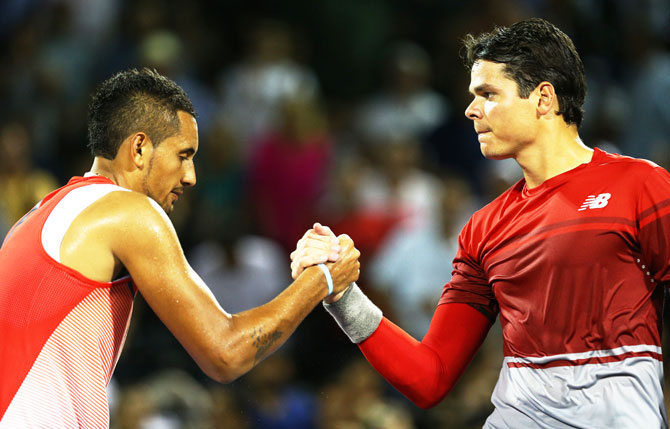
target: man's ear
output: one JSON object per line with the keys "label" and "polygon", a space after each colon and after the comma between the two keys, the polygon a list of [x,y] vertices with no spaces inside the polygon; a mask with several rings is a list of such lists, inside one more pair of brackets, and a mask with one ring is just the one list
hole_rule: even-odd
{"label": "man's ear", "polygon": [[538,99],[537,104],[538,114],[545,115],[553,111],[559,111],[558,100],[556,96],[554,86],[550,83],[545,81],[542,82],[536,87],[535,92],[537,93]]}
{"label": "man's ear", "polygon": [[128,137],[130,154],[131,158],[138,169],[143,169],[151,157],[153,149],[153,144],[147,135],[142,132],[137,132]]}

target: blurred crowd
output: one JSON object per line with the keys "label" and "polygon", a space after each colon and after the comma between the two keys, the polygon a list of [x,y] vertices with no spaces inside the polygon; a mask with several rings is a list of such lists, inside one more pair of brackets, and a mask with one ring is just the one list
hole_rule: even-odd
{"label": "blurred crowd", "polygon": [[[461,37],[534,16],[548,18],[573,38],[586,66],[588,92],[580,135],[587,145],[670,165],[670,29],[670,3],[664,0],[481,0],[466,2],[451,0],[290,1],[64,0],[1,0],[0,21],[0,235],[49,191],[86,172],[93,161],[86,148],[86,110],[91,92],[103,80],[122,69],[147,66],[169,76],[185,89],[198,111],[200,150],[196,158],[197,184],[176,207],[172,217],[189,260],[228,312],[239,312],[269,301],[291,281],[288,256],[305,230],[317,220],[351,236],[362,253],[360,285],[391,319],[419,339],[424,335],[443,286],[449,279],[459,230],[472,213],[522,177],[514,161],[487,161],[481,156],[472,124],[462,114],[470,99],[467,89],[469,76],[460,59]],[[126,346],[110,388],[113,428],[321,428],[326,429],[480,427],[493,406],[488,402],[502,361],[501,330],[496,324],[469,370],[444,402],[428,412],[408,402],[374,372],[322,309],[317,308],[280,351],[231,385],[217,385],[205,377],[139,296]]]}

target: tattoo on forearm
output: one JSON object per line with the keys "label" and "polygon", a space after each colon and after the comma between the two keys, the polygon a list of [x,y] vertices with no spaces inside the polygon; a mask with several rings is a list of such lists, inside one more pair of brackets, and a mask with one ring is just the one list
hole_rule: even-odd
{"label": "tattoo on forearm", "polygon": [[253,331],[251,336],[253,340],[253,345],[257,350],[254,360],[254,365],[262,359],[266,353],[282,335],[282,331],[276,331],[269,333],[263,333],[262,328],[258,328]]}

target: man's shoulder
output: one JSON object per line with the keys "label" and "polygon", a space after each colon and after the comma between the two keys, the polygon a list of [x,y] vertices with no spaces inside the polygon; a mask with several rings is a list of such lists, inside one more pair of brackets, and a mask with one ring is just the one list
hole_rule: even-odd
{"label": "man's shoulder", "polygon": [[130,209],[149,210],[161,209],[156,202],[145,194],[120,187],[116,187],[117,189],[105,196],[103,201],[116,205],[117,210],[126,211]]}
{"label": "man's shoulder", "polygon": [[591,173],[592,180],[606,182],[614,186],[619,186],[628,189],[635,194],[645,187],[654,186],[649,184],[660,182],[665,186],[670,179],[670,174],[662,167],[652,161],[644,159],[631,157],[617,154],[612,154],[600,151],[601,155]]}
{"label": "man's shoulder", "polygon": [[638,173],[647,174],[659,168],[659,165],[649,160],[622,155],[619,154],[600,151],[600,155],[596,164],[600,167],[607,167],[617,171],[624,170],[629,173]]}
{"label": "man's shoulder", "polygon": [[127,221],[138,218],[152,219],[156,220],[168,217],[158,203],[144,194],[119,187],[98,200],[94,208],[98,213],[108,217],[114,216],[123,218]]}
{"label": "man's shoulder", "polygon": [[88,242],[95,248],[102,248],[107,249],[117,256],[123,253],[126,257],[133,254],[138,247],[153,247],[171,242],[176,239],[176,234],[170,220],[160,206],[147,196],[141,193],[119,189],[116,191],[110,192],[90,206],[78,216],[72,227],[73,234],[83,234],[94,238]]}
{"label": "man's shoulder", "polygon": [[87,218],[85,220],[97,223],[102,220],[107,226],[117,230],[128,231],[135,229],[140,229],[152,225],[169,223],[167,216],[157,203],[152,199],[144,194],[119,187],[115,187],[89,207],[87,211],[81,214]]}

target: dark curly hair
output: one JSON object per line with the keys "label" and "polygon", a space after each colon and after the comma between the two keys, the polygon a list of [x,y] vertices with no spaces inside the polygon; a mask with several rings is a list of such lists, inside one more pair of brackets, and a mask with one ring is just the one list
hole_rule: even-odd
{"label": "dark curly hair", "polygon": [[120,72],[103,82],[92,97],[88,113],[88,145],[93,155],[110,159],[114,159],[123,140],[133,133],[144,131],[156,146],[166,138],[180,133],[180,124],[177,112],[183,111],[195,117],[194,107],[183,89],[171,80],[154,70],[144,68],[140,70],[131,69]]}
{"label": "dark curly hair", "polygon": [[469,34],[464,38],[465,54],[465,64],[470,70],[476,61],[485,60],[505,64],[504,73],[517,83],[519,96],[526,99],[539,83],[547,81],[553,85],[558,99],[559,109],[558,114],[562,115],[566,123],[579,126],[583,118],[583,105],[586,93],[586,83],[583,63],[571,39],[554,25],[542,19],[534,18],[516,23],[509,27],[496,27],[493,31],[475,36]]}

